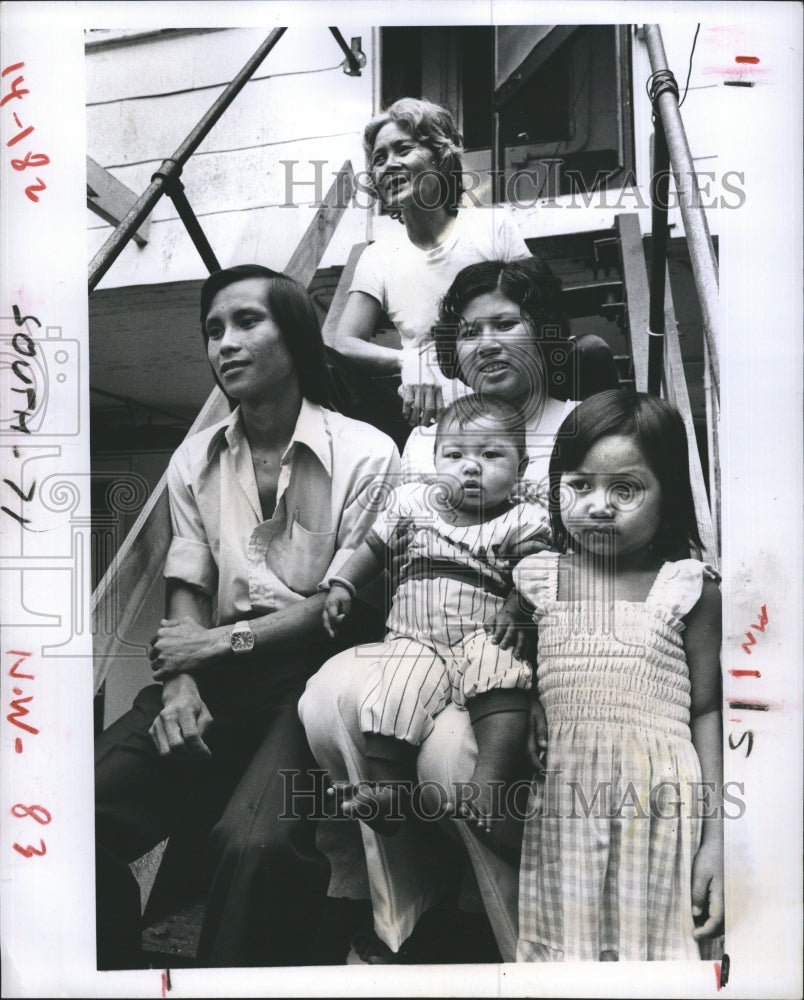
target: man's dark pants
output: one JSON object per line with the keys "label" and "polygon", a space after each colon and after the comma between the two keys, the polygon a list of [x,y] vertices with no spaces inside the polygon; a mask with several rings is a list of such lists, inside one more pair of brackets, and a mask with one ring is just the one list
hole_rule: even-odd
{"label": "man's dark pants", "polygon": [[[376,637],[376,620],[358,613],[337,645],[313,643],[304,650],[276,657],[277,663],[234,663],[197,678],[201,694],[215,721],[204,737],[212,757],[159,756],[147,731],[162,707],[161,688],[156,684],[140,691],[131,709],[96,739],[96,866],[98,968],[106,969],[136,968],[142,966],[140,893],[128,864],[172,834],[209,832],[208,874],[210,887],[197,955],[197,965],[215,967],[316,964],[314,931],[322,912],[329,878],[329,862],[315,849],[315,823],[310,816],[322,807],[323,779],[312,757],[296,708],[307,677],[340,648]],[[291,787],[296,791],[316,791],[317,795],[288,795]]]}

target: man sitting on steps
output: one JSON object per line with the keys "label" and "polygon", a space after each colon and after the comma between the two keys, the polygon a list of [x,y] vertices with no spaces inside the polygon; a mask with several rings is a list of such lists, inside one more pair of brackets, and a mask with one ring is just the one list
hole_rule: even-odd
{"label": "man sitting on steps", "polygon": [[167,613],[149,649],[155,683],[139,692],[131,709],[97,738],[96,763],[97,939],[99,969],[135,968],[143,965],[139,889],[128,865],[169,836],[188,830],[209,832],[209,893],[196,962],[204,967],[314,964],[315,925],[327,894],[328,862],[316,851],[312,796],[298,796],[288,818],[284,771],[295,771],[294,789],[311,789],[314,764],[296,708],[307,678],[336,651],[368,638],[382,620],[366,606],[337,645],[324,634],[321,615],[326,594],[320,589],[362,540],[376,515],[367,492],[398,472],[400,458],[392,441],[378,430],[328,410],[330,384],[316,315],[306,290],[290,279],[255,264],[218,271],[205,281],[201,294],[202,331],[215,378],[236,406],[228,419],[187,439],[172,457],[167,476],[174,535],[165,565]]}

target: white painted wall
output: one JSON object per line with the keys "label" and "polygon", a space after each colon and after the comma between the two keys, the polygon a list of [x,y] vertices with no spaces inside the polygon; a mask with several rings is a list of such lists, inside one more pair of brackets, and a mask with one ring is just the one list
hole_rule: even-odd
{"label": "white painted wall", "polygon": [[[362,171],[361,130],[373,110],[378,74],[377,32],[368,25],[343,28],[344,36],[360,35],[368,61],[361,77],[349,77],[341,71],[342,54],[325,25],[290,27],[187,165],[182,178],[190,201],[222,265],[254,260],[282,269],[312,218],[313,204],[346,158]],[[155,169],[179,144],[222,90],[214,85],[228,82],[256,49],[268,29],[240,28],[155,37],[127,45],[87,49],[87,152],[137,194],[147,187]],[[756,102],[751,90],[725,87],[723,69],[731,68],[735,78],[758,71],[742,69],[733,62],[741,31],[710,22],[701,24],[683,115],[695,167],[718,175],[709,183],[712,197],[737,200],[722,189],[721,177],[727,168],[718,155],[725,107]],[[164,197],[154,210],[148,247],[128,246],[99,287],[174,281],[205,276],[205,269],[170,201]],[[570,199],[534,205],[514,211],[525,237],[609,227],[618,212],[639,210],[643,232],[650,232],[650,210],[641,210],[636,198],[608,199],[615,207],[570,208]],[[637,175],[643,200],[647,203],[652,124],[645,84],[651,72],[646,47],[636,31],[632,35],[633,98]],[[661,25],[669,63],[683,92],[696,22],[693,10]],[[343,264],[352,245],[366,238],[367,212],[353,208],[346,213],[322,264]],[[113,230],[88,211],[88,252],[93,255]],[[321,190],[315,190],[313,160],[323,160]],[[670,213],[674,236],[684,233],[679,210]],[[299,184],[288,187],[288,170],[281,161],[296,160],[293,177]],[[711,232],[718,232],[718,211],[707,212]],[[280,207],[291,200],[297,207]]]}
{"label": "white painted wall", "polygon": [[[349,158],[357,171],[363,168],[361,131],[372,110],[371,62],[360,78],[342,72],[343,54],[326,26],[289,28],[187,164],[182,175],[185,192],[222,266],[251,260],[282,269],[313,217],[313,204],[330,186],[332,175]],[[87,153],[137,194],[146,189],[156,168],[175,150],[222,91],[261,43],[269,29],[240,28],[155,37],[122,45],[87,48]],[[148,246],[129,245],[98,287],[113,287],[200,278],[207,273],[170,200],[163,197],[154,209]],[[332,250],[340,264],[353,244],[365,237],[365,213],[354,211],[341,227]],[[88,209],[88,251],[93,256],[113,230]],[[301,182],[316,179],[311,160],[324,160],[321,191],[310,182],[289,189],[283,160],[297,160],[294,177]],[[365,26],[343,30],[347,40],[358,34],[371,61],[372,30]],[[298,207],[280,207],[289,200]]]}

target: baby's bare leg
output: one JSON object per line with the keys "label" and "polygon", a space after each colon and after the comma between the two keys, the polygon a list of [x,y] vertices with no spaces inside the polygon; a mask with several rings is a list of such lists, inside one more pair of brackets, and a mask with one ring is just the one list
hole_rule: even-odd
{"label": "baby's bare leg", "polygon": [[[473,727],[478,750],[477,758],[471,781],[460,791],[458,812],[493,842],[488,845],[518,853],[522,832],[522,819],[511,805],[509,791],[514,783],[527,775],[526,747],[528,716],[523,698],[523,708],[503,710],[477,716],[473,720]],[[491,693],[474,700],[491,697]]]}
{"label": "baby's bare leg", "polygon": [[522,824],[512,814],[509,791],[511,784],[527,777],[527,738],[532,668],[515,650],[494,642],[482,629],[464,638],[461,653],[453,661],[458,671],[453,683],[459,685],[461,697],[469,713],[478,749],[476,762],[472,778],[458,797],[458,814],[470,821],[472,829],[486,837],[495,829],[495,839],[505,831],[508,839],[514,841],[521,839]]}

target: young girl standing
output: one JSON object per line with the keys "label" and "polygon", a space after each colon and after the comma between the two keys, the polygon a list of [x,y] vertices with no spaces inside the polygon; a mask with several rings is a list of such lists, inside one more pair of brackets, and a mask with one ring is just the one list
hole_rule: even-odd
{"label": "young girl standing", "polygon": [[698,959],[697,940],[719,933],[723,920],[722,769],[720,694],[720,595],[713,569],[688,556],[691,542],[700,545],[689,478],[686,433],[679,412],[658,398],[616,390],[595,395],[579,405],[561,427],[550,465],[550,513],[556,551],[527,556],[513,572],[518,591],[531,604],[538,629],[537,688],[548,722],[546,780],[539,805],[527,819],[521,864],[518,961]]}

